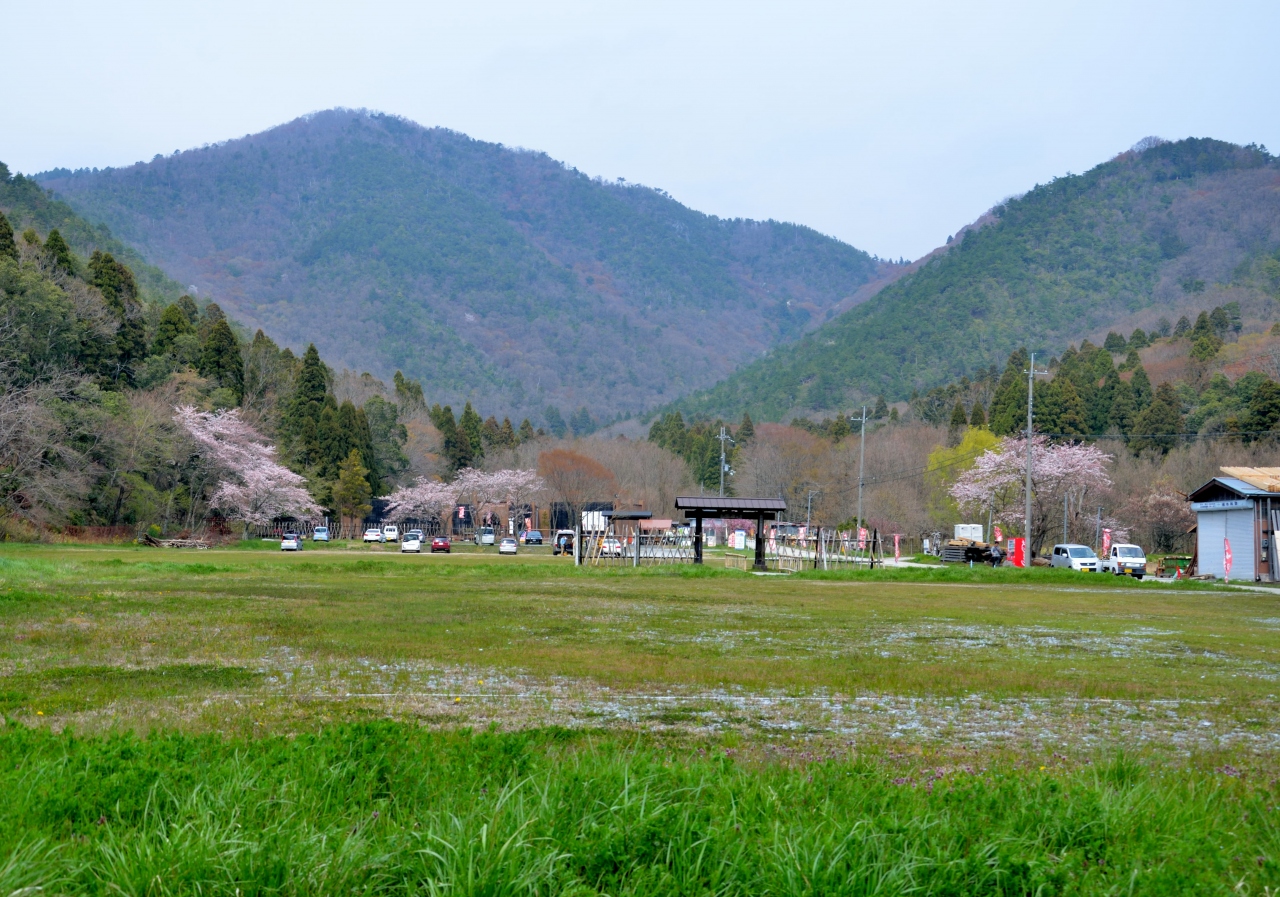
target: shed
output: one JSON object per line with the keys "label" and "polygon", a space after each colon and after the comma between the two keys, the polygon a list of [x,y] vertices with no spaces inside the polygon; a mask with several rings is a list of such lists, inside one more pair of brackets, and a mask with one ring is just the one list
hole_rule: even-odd
{"label": "shed", "polygon": [[1221,474],[1192,492],[1188,498],[1197,517],[1196,534],[1197,572],[1225,579],[1224,561],[1226,548],[1229,543],[1233,559],[1230,577],[1242,580],[1270,582],[1280,580],[1280,569],[1277,565],[1274,550],[1275,532],[1280,529],[1280,468],[1247,468],[1223,467]]}
{"label": "shed", "polygon": [[[703,563],[702,540],[703,518],[755,518],[757,522],[757,534],[762,533],[766,516],[776,520],[787,509],[783,499],[713,496],[676,496],[675,508],[694,520],[694,564]],[[762,571],[766,569],[764,548],[765,539],[757,537],[753,570]]]}

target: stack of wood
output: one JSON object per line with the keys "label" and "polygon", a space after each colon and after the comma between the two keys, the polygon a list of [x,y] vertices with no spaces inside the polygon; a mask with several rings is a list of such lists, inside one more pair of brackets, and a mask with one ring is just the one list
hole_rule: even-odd
{"label": "stack of wood", "polygon": [[943,547],[940,558],[943,563],[966,563],[971,562],[988,564],[992,562],[991,545],[987,543],[974,540],[961,538],[947,540]]}
{"label": "stack of wood", "polygon": [[145,534],[138,539],[139,543],[153,547],[185,548],[206,549],[209,547],[208,543],[202,540],[188,539],[180,539],[160,540],[153,537],[149,534]]}

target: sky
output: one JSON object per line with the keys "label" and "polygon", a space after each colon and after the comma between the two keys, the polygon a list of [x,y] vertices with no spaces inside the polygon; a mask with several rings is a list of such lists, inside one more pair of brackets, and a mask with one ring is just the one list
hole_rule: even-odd
{"label": "sky", "polygon": [[7,86],[0,94],[0,159],[16,171],[117,166],[260,131],[313,111],[339,106],[383,111],[506,145],[541,150],[589,174],[662,188],[688,206],[714,215],[800,222],[885,258],[918,258],[1005,197],[1105,161],[1147,135],[1212,137],[1280,149],[1280,102],[1273,41],[1280,32],[1280,2],[882,2],[537,2],[241,2],[63,2],[53,13],[41,3],[4,3]]}

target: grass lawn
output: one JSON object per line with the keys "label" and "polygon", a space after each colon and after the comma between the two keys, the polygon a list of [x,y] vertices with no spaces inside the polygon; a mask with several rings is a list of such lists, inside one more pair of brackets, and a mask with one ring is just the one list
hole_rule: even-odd
{"label": "grass lawn", "polygon": [[201,551],[2,545],[0,559],[0,787],[15,798],[0,814],[0,895],[35,885],[54,891],[305,893],[444,890],[460,893],[799,893],[1059,893],[1227,893],[1241,880],[1255,893],[1278,888],[1275,771],[1280,745],[1280,594],[1138,582],[1059,571],[944,568],[759,577],[720,569],[577,570],[545,549],[506,559],[468,546],[450,556],[402,556],[392,548],[334,547],[295,554],[247,549]]}

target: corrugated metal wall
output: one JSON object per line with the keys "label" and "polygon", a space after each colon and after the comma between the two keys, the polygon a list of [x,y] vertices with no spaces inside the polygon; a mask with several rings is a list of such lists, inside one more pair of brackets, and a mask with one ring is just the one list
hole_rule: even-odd
{"label": "corrugated metal wall", "polygon": [[1211,574],[1220,578],[1224,577],[1223,559],[1224,553],[1224,539],[1229,539],[1233,556],[1231,579],[1253,581],[1255,574],[1254,511],[1250,509],[1223,511],[1202,511],[1198,513],[1198,573]]}

